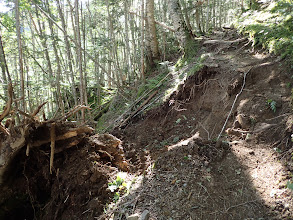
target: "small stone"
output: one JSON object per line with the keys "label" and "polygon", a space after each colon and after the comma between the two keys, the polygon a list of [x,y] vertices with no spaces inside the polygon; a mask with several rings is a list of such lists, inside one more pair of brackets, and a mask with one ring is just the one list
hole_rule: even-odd
{"label": "small stone", "polygon": [[148,220],[150,216],[150,214],[148,210],[144,210],[142,214],[141,215],[140,220]]}
{"label": "small stone", "polygon": [[127,217],[127,220],[139,220],[139,214],[136,213],[136,214],[131,215]]}

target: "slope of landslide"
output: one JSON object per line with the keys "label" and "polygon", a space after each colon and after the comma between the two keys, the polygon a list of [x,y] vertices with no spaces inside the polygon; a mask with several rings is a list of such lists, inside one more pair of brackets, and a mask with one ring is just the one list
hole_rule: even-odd
{"label": "slope of landslide", "polygon": [[[291,174],[292,121],[290,97],[292,80],[284,62],[261,51],[251,51],[246,40],[237,41],[237,33],[220,33],[216,34],[216,39],[205,44],[202,53],[206,53],[205,67],[194,75],[189,77],[169,99],[162,105],[150,111],[140,120],[129,125],[124,129],[113,132],[122,140],[127,157],[133,165],[133,170],[144,174],[139,186],[121,201],[111,213],[103,218],[110,218],[111,214],[115,213],[114,218],[123,219],[127,216],[136,213],[140,213],[147,209],[150,213],[150,219],[293,219],[293,206],[292,193],[286,186]],[[238,98],[232,110],[231,115],[225,128],[231,128],[229,135],[224,132],[219,141],[215,142],[231,109],[237,95]]]}

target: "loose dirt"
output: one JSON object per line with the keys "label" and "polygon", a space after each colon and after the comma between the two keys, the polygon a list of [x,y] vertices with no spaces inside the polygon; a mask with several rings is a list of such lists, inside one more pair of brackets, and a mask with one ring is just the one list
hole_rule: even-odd
{"label": "loose dirt", "polygon": [[[101,139],[97,136],[87,137],[77,146],[57,154],[54,163],[55,175],[50,175],[48,149],[32,151],[29,158],[25,156],[25,150],[14,159],[19,162],[10,179],[1,191],[0,204],[0,219],[126,219],[130,215],[148,210],[150,214],[150,219],[175,220],[188,219],[293,219],[293,208],[292,191],[286,187],[292,176],[292,122],[291,89],[292,83],[291,74],[285,62],[260,50],[252,50],[248,41],[236,41],[241,38],[236,32],[231,31],[217,32],[206,41],[211,39],[216,41],[204,44],[199,54],[205,54],[204,66],[200,71],[189,77],[183,83],[168,99],[165,103],[132,120],[125,128],[115,130],[111,133],[121,140],[109,135]],[[114,193],[109,190],[108,183],[114,181],[120,169],[128,172],[128,179],[132,184],[124,196],[120,189],[120,199],[112,204]],[[120,147],[118,157],[127,158],[128,164],[114,162],[122,160],[106,153],[98,146],[105,146],[106,139]],[[231,113],[224,130],[229,128],[238,131],[232,135],[221,131],[230,111]],[[185,71],[189,71],[195,63],[186,66]],[[231,112],[236,96],[236,101]]]}
{"label": "loose dirt", "polygon": [[[292,192],[285,186],[291,177],[292,164],[291,159],[292,146],[291,135],[292,131],[291,104],[291,82],[290,73],[285,63],[261,50],[251,50],[246,41],[229,45],[216,42],[232,41],[240,37],[234,32],[220,32],[210,37],[216,40],[213,44],[209,44],[200,52],[206,54],[205,67],[194,75],[189,77],[170,97],[164,105],[150,111],[139,121],[130,125],[126,129],[115,132],[118,137],[122,139],[126,155],[140,172],[144,174],[140,187],[123,200],[117,206],[115,219],[135,213],[140,213],[144,210],[149,210],[151,219],[293,219],[293,207]],[[230,128],[241,131],[239,136],[223,134],[217,143],[216,140],[230,111],[237,94],[239,94],[225,129]],[[239,95],[242,85],[244,90]],[[275,105],[269,105],[273,100]]]}

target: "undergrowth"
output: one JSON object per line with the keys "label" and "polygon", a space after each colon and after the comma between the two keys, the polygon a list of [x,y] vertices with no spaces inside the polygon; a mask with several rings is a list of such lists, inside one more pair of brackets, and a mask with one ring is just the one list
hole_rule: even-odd
{"label": "undergrowth", "polygon": [[197,41],[193,40],[191,41],[189,41],[186,46],[184,55],[178,60],[175,66],[176,70],[180,69],[182,67],[191,63],[198,54],[199,47],[199,43]]}
{"label": "undergrowth", "polygon": [[262,10],[250,10],[243,13],[239,18],[235,25],[240,32],[244,34],[248,34],[250,39],[253,43],[253,46],[261,46],[266,49],[271,53],[282,56],[282,58],[289,58],[289,60],[292,64],[293,58],[293,5],[292,0],[283,0],[279,1],[274,1],[269,4],[262,6]]}

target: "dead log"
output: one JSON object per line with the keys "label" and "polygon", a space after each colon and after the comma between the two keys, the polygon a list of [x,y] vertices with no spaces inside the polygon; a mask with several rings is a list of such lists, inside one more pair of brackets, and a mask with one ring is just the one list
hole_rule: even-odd
{"label": "dead log", "polygon": [[220,44],[231,45],[235,43],[239,43],[243,42],[247,40],[247,38],[240,38],[242,39],[233,40],[233,41],[217,40],[207,40],[203,42],[203,45],[211,45]]}
{"label": "dead log", "polygon": [[131,118],[135,115],[147,104],[148,104],[148,103],[158,92],[158,90],[154,91],[139,107],[132,113],[120,124],[119,128],[126,126],[126,125]]}

